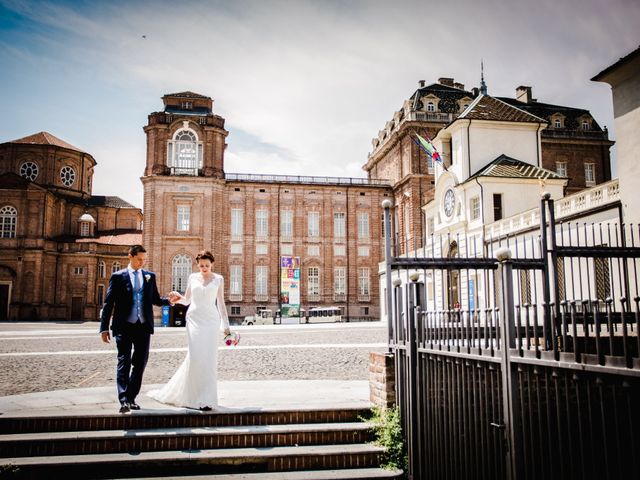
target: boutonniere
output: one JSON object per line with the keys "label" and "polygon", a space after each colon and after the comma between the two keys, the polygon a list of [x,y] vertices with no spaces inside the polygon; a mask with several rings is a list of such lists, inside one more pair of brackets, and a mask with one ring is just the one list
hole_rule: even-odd
{"label": "boutonniere", "polygon": [[145,274],[144,276],[146,281],[148,282],[150,280],[151,276],[150,274]]}

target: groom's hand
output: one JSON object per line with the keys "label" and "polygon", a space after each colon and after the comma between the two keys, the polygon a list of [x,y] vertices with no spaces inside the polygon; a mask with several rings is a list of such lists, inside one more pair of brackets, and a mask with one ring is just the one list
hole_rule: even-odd
{"label": "groom's hand", "polygon": [[110,335],[108,331],[102,331],[101,334],[102,341],[105,343],[110,343]]}

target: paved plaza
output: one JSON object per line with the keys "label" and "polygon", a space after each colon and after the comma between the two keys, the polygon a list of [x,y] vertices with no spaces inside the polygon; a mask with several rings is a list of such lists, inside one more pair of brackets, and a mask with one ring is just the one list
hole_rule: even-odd
{"label": "paved plaza", "polygon": [[[285,407],[303,408],[310,407],[362,406],[368,403],[368,364],[370,351],[386,351],[387,326],[378,322],[371,323],[234,327],[241,335],[241,343],[235,347],[220,346],[219,362],[220,402],[222,409]],[[110,412],[115,404],[115,344],[105,345],[99,340],[97,323],[12,323],[0,323],[0,413],[12,415],[52,411],[59,413]],[[152,345],[140,400],[142,405],[155,410],[166,408],[145,396],[144,392],[168,380],[186,355],[186,333],[184,328],[158,328],[152,338]]]}

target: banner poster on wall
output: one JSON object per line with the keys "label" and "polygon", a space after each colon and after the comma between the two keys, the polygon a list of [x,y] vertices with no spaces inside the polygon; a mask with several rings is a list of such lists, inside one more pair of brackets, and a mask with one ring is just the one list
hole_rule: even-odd
{"label": "banner poster on wall", "polygon": [[286,256],[281,256],[281,276],[280,295],[281,313],[282,317],[295,317],[299,316],[300,308],[300,257]]}

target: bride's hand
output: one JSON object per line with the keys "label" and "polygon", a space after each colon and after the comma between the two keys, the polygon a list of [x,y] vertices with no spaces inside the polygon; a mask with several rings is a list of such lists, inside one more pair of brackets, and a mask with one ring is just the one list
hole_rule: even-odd
{"label": "bride's hand", "polygon": [[226,328],[223,333],[224,333],[225,336],[229,335],[231,332],[229,328]]}

